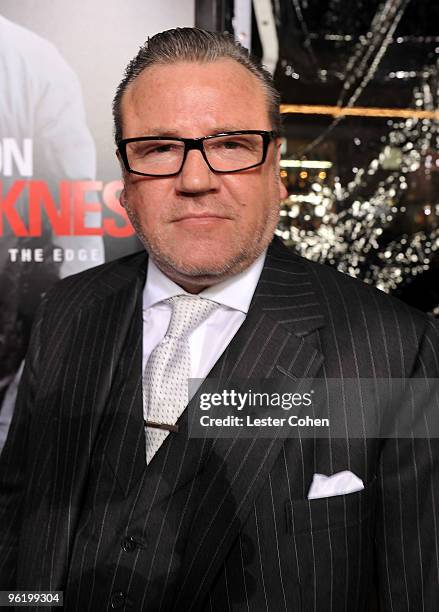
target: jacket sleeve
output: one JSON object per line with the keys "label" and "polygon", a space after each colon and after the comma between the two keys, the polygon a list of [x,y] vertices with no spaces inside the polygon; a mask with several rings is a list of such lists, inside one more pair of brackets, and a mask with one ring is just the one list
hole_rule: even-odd
{"label": "jacket sleeve", "polygon": [[40,338],[46,300],[42,301],[36,317],[20,383],[14,412],[6,442],[0,457],[0,590],[9,590],[15,588],[16,572],[18,557],[18,545],[23,514],[25,510],[25,501],[28,467],[32,460],[28,455],[28,433],[38,374],[38,367],[40,360]]}
{"label": "jacket sleeve", "polygon": [[[429,416],[420,397],[413,396],[413,406],[425,423],[425,436],[416,435],[387,439],[382,450],[378,477],[380,486],[377,510],[377,525],[375,543],[375,552],[378,562],[379,602],[381,611],[394,610],[416,612],[420,611],[431,612],[439,610],[439,536],[439,432],[428,426]],[[437,391],[439,375],[439,329],[434,320],[428,320],[420,344],[416,361],[410,378],[424,379],[425,384],[436,384],[436,393],[428,410],[439,410]]]}

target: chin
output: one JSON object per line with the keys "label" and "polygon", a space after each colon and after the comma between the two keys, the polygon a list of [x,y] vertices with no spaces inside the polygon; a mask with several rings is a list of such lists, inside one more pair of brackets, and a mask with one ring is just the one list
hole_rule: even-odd
{"label": "chin", "polygon": [[[167,236],[161,236],[159,240],[150,240],[147,244],[147,249],[162,272],[180,284],[184,282],[193,282],[199,285],[208,285],[217,283],[244,270],[258,257],[268,243],[262,239],[243,244],[243,240],[212,240],[201,239],[188,241]],[[171,249],[170,245],[175,245]]]}
{"label": "chin", "polygon": [[214,277],[221,275],[230,270],[230,263],[227,259],[212,261],[212,253],[211,256],[204,258],[182,259],[174,261],[172,267],[177,273],[187,277]]}
{"label": "chin", "polygon": [[177,279],[182,282],[195,282],[198,284],[212,284],[223,280],[228,277],[237,273],[247,266],[246,260],[241,254],[226,256],[213,260],[215,253],[211,247],[202,257],[198,252],[196,256],[188,257],[189,253],[182,254],[180,257],[175,252],[168,254],[161,253],[160,257],[156,252],[154,259],[163,272],[172,278]]}

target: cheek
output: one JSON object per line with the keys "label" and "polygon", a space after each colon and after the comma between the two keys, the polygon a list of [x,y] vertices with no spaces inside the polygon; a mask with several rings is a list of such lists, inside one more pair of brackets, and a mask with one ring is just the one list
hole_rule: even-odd
{"label": "cheek", "polygon": [[266,177],[264,181],[256,182],[249,191],[245,200],[245,215],[247,220],[253,220],[254,225],[263,223],[278,213],[281,192],[279,183],[276,178],[271,175]]}
{"label": "cheek", "polygon": [[242,215],[258,217],[264,207],[264,202],[268,199],[272,198],[273,180],[269,180],[265,175],[262,176],[255,173],[252,175],[250,171],[245,177],[237,175],[231,176],[231,180],[225,191],[226,202],[233,206],[237,212]]}
{"label": "cheek", "polygon": [[153,226],[160,222],[161,212],[160,202],[164,200],[158,196],[157,190],[151,189],[150,188],[146,189],[144,185],[139,185],[131,189],[127,189],[125,199],[126,205],[144,225]]}

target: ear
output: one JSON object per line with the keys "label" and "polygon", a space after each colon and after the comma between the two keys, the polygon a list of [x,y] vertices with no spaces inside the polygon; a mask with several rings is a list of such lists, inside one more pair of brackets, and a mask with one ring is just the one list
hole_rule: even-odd
{"label": "ear", "polygon": [[121,169],[122,175],[125,175],[126,171],[124,162],[123,161],[120,153],[118,149],[116,149],[115,153],[119,163]]}
{"label": "ear", "polygon": [[120,205],[124,208],[126,207],[126,194],[125,189],[124,187],[120,193],[119,198]]}
{"label": "ear", "polygon": [[121,157],[120,153],[118,149],[116,149],[115,153],[121,168],[122,172],[124,171],[124,164]]}
{"label": "ear", "polygon": [[281,139],[277,138],[275,142],[276,150],[276,165],[279,170],[279,196],[282,201],[288,197],[288,193],[287,189],[282,180],[280,176],[280,171],[281,149]]}
{"label": "ear", "polygon": [[124,184],[125,184],[128,174],[125,168],[125,166],[118,149],[116,149],[115,153],[119,163],[121,171],[121,177]]}

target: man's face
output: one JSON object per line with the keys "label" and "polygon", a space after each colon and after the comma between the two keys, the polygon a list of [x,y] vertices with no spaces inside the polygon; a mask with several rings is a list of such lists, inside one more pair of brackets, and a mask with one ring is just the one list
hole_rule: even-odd
{"label": "man's face", "polygon": [[[231,174],[216,174],[209,169],[200,151],[189,151],[181,173],[170,177],[146,177],[125,173],[121,200],[136,230],[158,267],[173,280],[190,291],[196,292],[239,272],[249,266],[267,246],[271,239],[278,220],[279,202],[283,193],[278,171],[279,153],[278,143],[270,142],[265,163],[259,167]],[[271,130],[264,92],[258,80],[249,71],[233,60],[222,60],[205,64],[181,62],[171,66],[154,66],[141,73],[126,91],[122,100],[123,138],[154,135],[195,138],[228,131],[246,130]]]}

